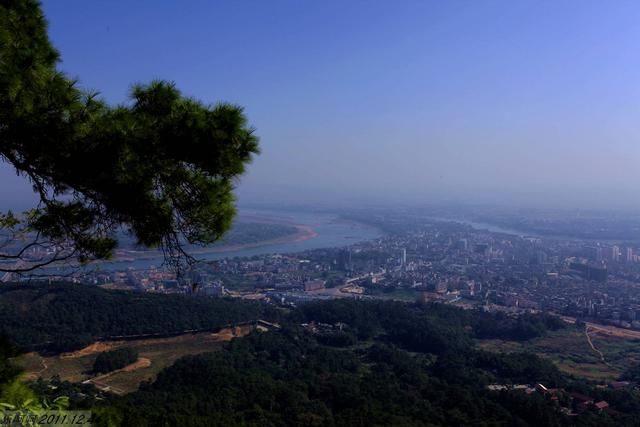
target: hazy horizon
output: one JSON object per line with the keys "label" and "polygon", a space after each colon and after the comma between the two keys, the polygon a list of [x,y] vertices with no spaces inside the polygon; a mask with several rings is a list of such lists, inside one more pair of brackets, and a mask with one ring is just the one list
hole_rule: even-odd
{"label": "hazy horizon", "polygon": [[[412,2],[258,2],[115,2],[97,3],[76,1],[43,2],[52,41],[63,57],[62,70],[79,78],[81,87],[98,90],[109,103],[124,103],[131,84],[160,78],[174,81],[184,93],[208,103],[227,101],[242,105],[261,139],[262,154],[256,158],[238,187],[239,203],[289,202],[308,203],[481,203],[520,206],[640,210],[640,176],[635,167],[640,154],[640,58],[636,53],[640,32],[640,3],[630,1]],[[26,209],[35,199],[28,184],[4,163],[0,168],[0,206]]]}

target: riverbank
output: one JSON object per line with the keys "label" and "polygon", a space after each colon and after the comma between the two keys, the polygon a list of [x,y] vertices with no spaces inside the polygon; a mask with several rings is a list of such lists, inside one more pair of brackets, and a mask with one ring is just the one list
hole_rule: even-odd
{"label": "riverbank", "polygon": [[[325,213],[312,213],[293,211],[251,211],[241,213],[238,217],[239,221],[254,223],[258,222],[289,226],[296,229],[292,233],[275,238],[246,244],[224,245],[203,248],[193,247],[187,249],[195,258],[205,262],[229,258],[258,256],[268,254],[284,254],[324,248],[349,246],[356,243],[381,237],[384,233],[377,227],[362,222],[341,219],[337,214]],[[141,270],[161,267],[165,261],[164,254],[160,251],[139,250],[118,250],[115,258],[108,261],[99,261],[83,267],[67,265],[52,265],[42,269],[51,275],[73,274],[77,272],[87,273],[93,271],[111,272],[109,271]]]}
{"label": "riverbank", "polygon": [[[310,225],[289,223],[284,221],[271,221],[267,218],[263,218],[259,221],[253,221],[262,223],[286,225],[293,227],[297,230],[295,233],[277,238],[247,243],[227,245],[217,245],[209,247],[193,247],[188,250],[190,254],[195,256],[200,255],[215,254],[239,251],[273,245],[302,242],[316,237],[319,235]],[[163,256],[162,251],[152,250],[137,251],[133,250],[118,250],[115,257],[110,262],[130,262],[140,260],[156,259]]]}

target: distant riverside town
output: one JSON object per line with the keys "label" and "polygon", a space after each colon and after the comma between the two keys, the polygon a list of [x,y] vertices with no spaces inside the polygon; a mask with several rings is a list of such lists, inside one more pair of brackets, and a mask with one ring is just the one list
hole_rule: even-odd
{"label": "distant riverside town", "polygon": [[347,298],[374,298],[438,302],[491,311],[502,311],[515,314],[544,311],[564,316],[569,321],[582,320],[640,331],[640,248],[629,244],[625,246],[595,241],[523,236],[479,229],[459,222],[412,218],[401,215],[381,216],[356,218],[386,231],[383,237],[343,247],[317,249],[285,254],[270,254],[222,259],[203,263],[179,277],[174,272],[159,268],[127,268],[119,271],[87,272],[73,276],[71,280],[86,284],[145,292],[192,294],[197,297],[229,297],[260,300],[283,305],[294,305],[318,299]]}

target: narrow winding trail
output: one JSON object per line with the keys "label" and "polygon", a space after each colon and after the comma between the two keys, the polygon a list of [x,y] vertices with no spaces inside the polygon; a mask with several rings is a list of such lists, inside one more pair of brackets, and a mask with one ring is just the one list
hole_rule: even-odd
{"label": "narrow winding trail", "polygon": [[602,352],[595,347],[593,343],[589,334],[589,327],[588,325],[585,329],[585,335],[589,344],[593,351],[594,351],[599,354],[600,358],[603,363],[607,364],[607,363]]}

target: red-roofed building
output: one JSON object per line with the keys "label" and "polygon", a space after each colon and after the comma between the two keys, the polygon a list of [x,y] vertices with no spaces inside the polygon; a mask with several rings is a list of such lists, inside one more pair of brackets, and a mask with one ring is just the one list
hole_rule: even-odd
{"label": "red-roofed building", "polygon": [[569,394],[573,399],[573,400],[577,402],[576,409],[579,413],[585,412],[594,402],[594,398],[584,395],[580,393],[573,392]]}

